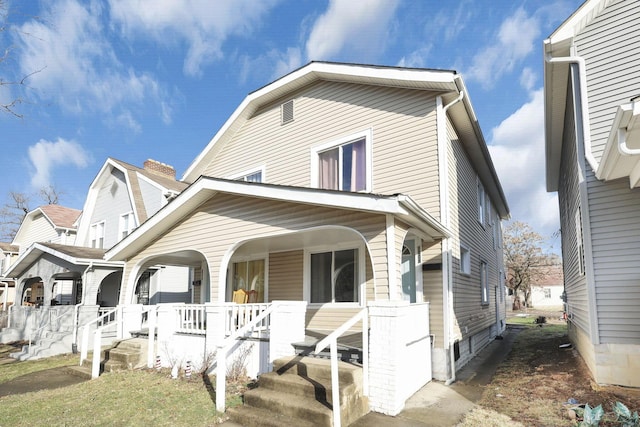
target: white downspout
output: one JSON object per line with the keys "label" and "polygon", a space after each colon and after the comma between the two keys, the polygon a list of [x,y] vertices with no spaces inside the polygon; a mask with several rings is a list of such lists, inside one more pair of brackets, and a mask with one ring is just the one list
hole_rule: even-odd
{"label": "white downspout", "polygon": [[[590,125],[587,102],[586,64],[584,58],[575,55],[572,48],[572,56],[564,57],[553,57],[548,52],[545,56],[545,61],[549,63],[572,63],[578,65],[580,99],[579,112],[582,123],[582,134],[584,151],[583,155],[592,169],[594,174],[598,169],[598,163],[593,155],[590,134]],[[579,186],[580,204],[582,207],[582,223],[581,225],[584,237],[585,255],[588,259],[593,259],[593,254],[591,230],[588,225],[591,223],[586,185],[586,171],[583,170],[579,176]],[[590,329],[592,341],[596,344],[600,344],[597,315],[597,311],[595,301],[595,288],[593,263],[587,263],[587,272],[586,276],[589,311],[589,317]],[[580,156],[580,146],[577,147],[578,156]],[[580,168],[583,168],[582,164],[579,160],[578,164]]]}
{"label": "white downspout", "polygon": [[[448,350],[449,363],[449,367],[445,384],[448,385],[456,381],[455,366],[455,358],[452,341],[453,333],[453,318],[452,259],[450,238],[445,238],[442,242],[443,308],[444,319],[443,319],[445,351]],[[448,144],[446,120],[446,114],[449,108],[459,102],[464,98],[464,91],[460,91],[459,96],[448,104],[444,106],[442,104],[442,99],[439,95],[436,100],[437,110],[437,130],[439,161],[440,191],[440,217],[441,221],[445,227],[449,227],[450,223],[449,196],[448,165]],[[455,76],[456,81],[460,79],[460,76]]]}
{"label": "white downspout", "polygon": [[580,113],[582,121],[582,127],[583,139],[585,150],[585,157],[594,172],[598,169],[598,164],[592,152],[590,133],[590,122],[588,110],[585,105],[587,98],[586,66],[584,58],[578,56],[558,57],[553,57],[549,54],[545,54],[545,61],[549,63],[570,63],[577,64],[579,71],[580,93]]}

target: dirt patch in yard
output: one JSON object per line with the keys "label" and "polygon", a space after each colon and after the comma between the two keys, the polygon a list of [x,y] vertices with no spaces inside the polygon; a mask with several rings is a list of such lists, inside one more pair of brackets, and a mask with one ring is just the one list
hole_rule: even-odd
{"label": "dirt patch in yard", "polygon": [[[613,423],[612,407],[618,400],[633,411],[640,410],[640,389],[620,387],[602,387],[594,383],[586,365],[576,350],[562,346],[569,343],[565,322],[555,313],[529,311],[530,323],[518,321],[518,327],[525,328],[517,337],[510,355],[498,368],[492,382],[487,385],[475,411],[488,411],[494,414],[509,417],[503,424],[497,423],[479,424],[474,413],[469,414],[462,425],[509,426],[521,424],[527,426],[576,426],[576,420],[570,410],[581,404],[588,404],[592,407],[601,404],[607,414],[600,426],[619,425]],[[546,316],[546,322],[539,324],[533,322],[540,316]],[[482,418],[487,419],[487,415],[483,412]]]}

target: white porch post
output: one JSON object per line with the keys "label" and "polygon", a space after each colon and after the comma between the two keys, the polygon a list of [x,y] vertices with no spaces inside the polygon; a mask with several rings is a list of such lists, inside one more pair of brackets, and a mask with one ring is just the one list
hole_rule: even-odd
{"label": "white porch post", "polygon": [[225,337],[226,321],[225,317],[226,311],[223,303],[215,304],[205,303],[207,326],[205,341],[205,357],[211,353],[216,352],[216,385],[215,389],[216,393],[216,410],[220,412],[225,412],[226,376],[226,353],[226,349],[222,347]]}
{"label": "white porch post", "polygon": [[402,314],[401,307],[408,307],[408,302],[369,302],[370,329],[369,356],[369,402],[371,410],[393,416],[398,414],[404,406],[404,400],[401,391],[402,387],[401,380],[402,354],[405,344],[402,338],[404,334],[400,317]]}
{"label": "white porch post", "polygon": [[176,310],[174,305],[161,305],[157,307],[157,322],[156,326],[157,334],[157,354],[160,355],[164,354],[164,359],[161,355],[161,360],[162,366],[169,366],[164,362],[168,362],[170,355],[173,351],[171,345],[173,336],[176,330],[177,324]]}
{"label": "white porch post", "polygon": [[292,343],[296,342],[303,341],[305,336],[305,321],[307,301],[274,301],[273,304],[278,306],[271,315],[270,330],[270,350],[269,363],[272,365],[273,361],[281,357],[290,356],[295,354]]}
{"label": "white porch post", "polygon": [[126,305],[122,307],[122,318],[121,329],[118,335],[120,338],[125,339],[131,338],[131,331],[136,331],[141,329],[142,323],[142,312],[143,306],[139,304],[133,305]]}

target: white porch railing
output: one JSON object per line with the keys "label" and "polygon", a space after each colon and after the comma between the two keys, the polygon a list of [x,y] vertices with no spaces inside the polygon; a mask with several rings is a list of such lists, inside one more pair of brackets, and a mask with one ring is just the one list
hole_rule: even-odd
{"label": "white porch railing", "polygon": [[[269,304],[235,304],[231,305],[231,315],[237,314],[241,315],[236,323],[234,323],[234,317],[230,319],[229,325],[236,325],[235,331],[230,329],[230,334],[219,344],[216,354],[216,409],[221,412],[225,412],[226,376],[226,360],[230,349],[237,339],[251,333],[257,332],[258,335],[269,332],[270,321],[269,317],[277,306],[276,302]],[[241,310],[246,306],[247,310]],[[254,314],[253,318],[248,314]]]}
{"label": "white porch railing", "polygon": [[362,342],[363,346],[362,350],[363,364],[362,362],[363,374],[363,395],[369,396],[368,383],[368,314],[368,310],[364,308],[317,344],[314,353],[319,353],[329,346],[330,350],[331,377],[332,385],[333,427],[341,427],[341,414],[339,384],[339,377],[337,347],[337,339],[357,323],[362,320]]}
{"label": "white porch railing", "polygon": [[[88,354],[89,333],[90,327],[95,324],[98,329],[102,329],[113,324],[117,324],[117,322],[107,322],[107,319],[113,318],[115,320],[117,316],[118,307],[114,308],[111,308],[107,310],[102,310],[101,314],[99,309],[99,315],[94,319],[81,326],[82,330],[81,350],[80,359],[80,365],[82,365]],[[100,345],[99,343],[97,353],[100,354]],[[96,352],[96,348],[94,346],[94,356]]]}
{"label": "white porch railing", "polygon": [[182,305],[176,306],[177,317],[178,319],[178,324],[176,328],[176,332],[181,333],[191,334],[206,335],[206,308],[204,305],[188,304],[186,305]]}
{"label": "white porch railing", "polygon": [[235,332],[251,323],[253,323],[252,327],[250,328],[253,333],[256,333],[258,338],[269,330],[269,317],[263,318],[262,321],[257,324],[251,320],[258,318],[257,317],[262,313],[269,308],[270,304],[266,303],[258,303],[240,304],[230,303],[227,307],[227,312],[225,316],[225,336],[233,335]]}

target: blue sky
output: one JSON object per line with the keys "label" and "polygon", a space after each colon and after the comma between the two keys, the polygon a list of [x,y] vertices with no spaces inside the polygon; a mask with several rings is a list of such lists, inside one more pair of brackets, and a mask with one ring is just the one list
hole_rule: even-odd
{"label": "blue sky", "polygon": [[[108,156],[140,166],[148,157],[174,166],[179,177],[248,93],[313,60],[320,60],[457,70],[463,76],[515,219],[527,222],[546,238],[559,228],[556,195],[545,193],[542,79],[542,41],[581,5],[581,0],[475,0],[471,1],[407,0],[215,0],[64,0],[30,1],[5,0],[10,8],[0,35],[1,51],[10,46],[9,57],[0,63],[0,79],[10,82],[32,73],[24,86],[0,86],[0,105],[18,97],[26,101],[15,109],[23,118],[0,112],[0,205],[10,191],[30,193],[51,184],[64,192],[61,204],[81,210],[89,185]],[[559,251],[559,240],[550,240],[554,251]]]}

